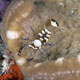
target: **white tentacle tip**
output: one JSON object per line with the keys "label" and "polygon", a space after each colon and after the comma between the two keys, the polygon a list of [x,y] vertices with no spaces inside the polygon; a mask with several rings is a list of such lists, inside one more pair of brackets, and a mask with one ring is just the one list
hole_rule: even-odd
{"label": "white tentacle tip", "polygon": [[25,58],[19,58],[21,59],[17,60],[17,63],[22,66],[24,63],[25,65],[26,60],[25,62]]}
{"label": "white tentacle tip", "polygon": [[80,55],[77,56],[77,58],[80,65]]}
{"label": "white tentacle tip", "polygon": [[6,33],[6,37],[10,39],[15,39],[19,38],[20,35],[19,32],[15,31],[7,31]]}
{"label": "white tentacle tip", "polygon": [[34,65],[34,67],[38,67],[43,63],[38,63]]}
{"label": "white tentacle tip", "polygon": [[63,57],[59,58],[55,61],[55,64],[62,64],[64,59]]}

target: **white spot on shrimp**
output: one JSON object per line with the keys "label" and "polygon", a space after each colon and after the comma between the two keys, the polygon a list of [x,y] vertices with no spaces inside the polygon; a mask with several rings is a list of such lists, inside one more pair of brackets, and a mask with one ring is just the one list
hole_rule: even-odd
{"label": "white spot on shrimp", "polygon": [[57,64],[62,64],[64,59],[63,57],[59,58],[54,62]]}
{"label": "white spot on shrimp", "polygon": [[45,35],[49,38],[50,38],[50,35]]}
{"label": "white spot on shrimp", "polygon": [[44,38],[46,41],[47,42],[48,42],[48,38],[44,37]]}
{"label": "white spot on shrimp", "polygon": [[51,34],[50,30],[49,32],[48,29],[45,29],[45,33],[46,32],[49,34]]}
{"label": "white spot on shrimp", "polygon": [[51,25],[54,27],[58,27],[58,24],[54,21],[51,20]]}
{"label": "white spot on shrimp", "polygon": [[35,46],[29,45],[28,46],[34,49],[39,49],[34,47]]}
{"label": "white spot on shrimp", "polygon": [[15,39],[19,38],[20,34],[16,31],[7,31],[6,34],[7,38],[11,39]]}
{"label": "white spot on shrimp", "polygon": [[33,41],[35,47],[41,47],[42,44],[41,41],[36,39],[36,40]]}
{"label": "white spot on shrimp", "polygon": [[40,32],[38,35],[42,37],[43,36]]}
{"label": "white spot on shrimp", "polygon": [[38,38],[42,41],[43,41],[43,38]]}
{"label": "white spot on shrimp", "polygon": [[45,32],[46,31],[42,30],[42,34],[45,34]]}

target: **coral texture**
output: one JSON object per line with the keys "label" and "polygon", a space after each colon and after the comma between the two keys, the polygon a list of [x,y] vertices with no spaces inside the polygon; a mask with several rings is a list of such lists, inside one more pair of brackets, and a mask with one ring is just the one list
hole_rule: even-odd
{"label": "coral texture", "polygon": [[23,80],[24,77],[19,68],[17,64],[16,63],[12,66],[11,66],[7,73],[1,76],[0,75],[0,80]]}

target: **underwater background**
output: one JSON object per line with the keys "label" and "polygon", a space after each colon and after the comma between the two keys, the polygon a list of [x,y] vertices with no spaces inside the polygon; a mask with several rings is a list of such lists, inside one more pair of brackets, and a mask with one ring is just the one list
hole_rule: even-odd
{"label": "underwater background", "polygon": [[[0,54],[7,54],[10,58],[11,64],[10,68],[7,72],[7,73],[0,76],[0,80],[23,80],[24,77],[24,80],[79,80],[80,78],[80,5],[79,7],[80,1],[78,0],[31,0],[33,2],[29,2],[30,0],[0,0],[0,31],[1,35],[0,40]],[[42,29],[44,32],[44,29],[46,29],[50,31],[51,33],[49,40],[44,44],[41,46],[41,49],[36,50],[33,48],[26,46],[29,45],[33,47],[32,42],[38,38],[39,38],[38,33],[41,33]],[[14,42],[9,40],[9,42],[6,41],[8,40],[5,33],[9,30],[13,30],[17,31],[21,34],[20,38],[15,40]],[[55,27],[49,23],[52,21],[50,20],[57,21],[58,25],[59,26]],[[21,50],[19,51],[21,55],[21,56],[18,55],[16,51],[18,51],[17,48]],[[7,46],[5,45],[9,43],[11,45]],[[28,18],[26,12],[29,13]],[[23,60],[19,62],[18,61],[19,59]],[[9,18],[9,14],[12,16],[10,17]],[[11,15],[10,13],[12,12],[12,14]],[[9,8],[6,7],[10,6],[9,7]],[[23,34],[20,33],[25,33]],[[6,10],[7,8],[7,12]],[[4,16],[4,20],[3,18]],[[3,20],[3,24],[2,22]],[[15,29],[14,27],[15,25]],[[13,53],[13,57],[12,55]]]}

